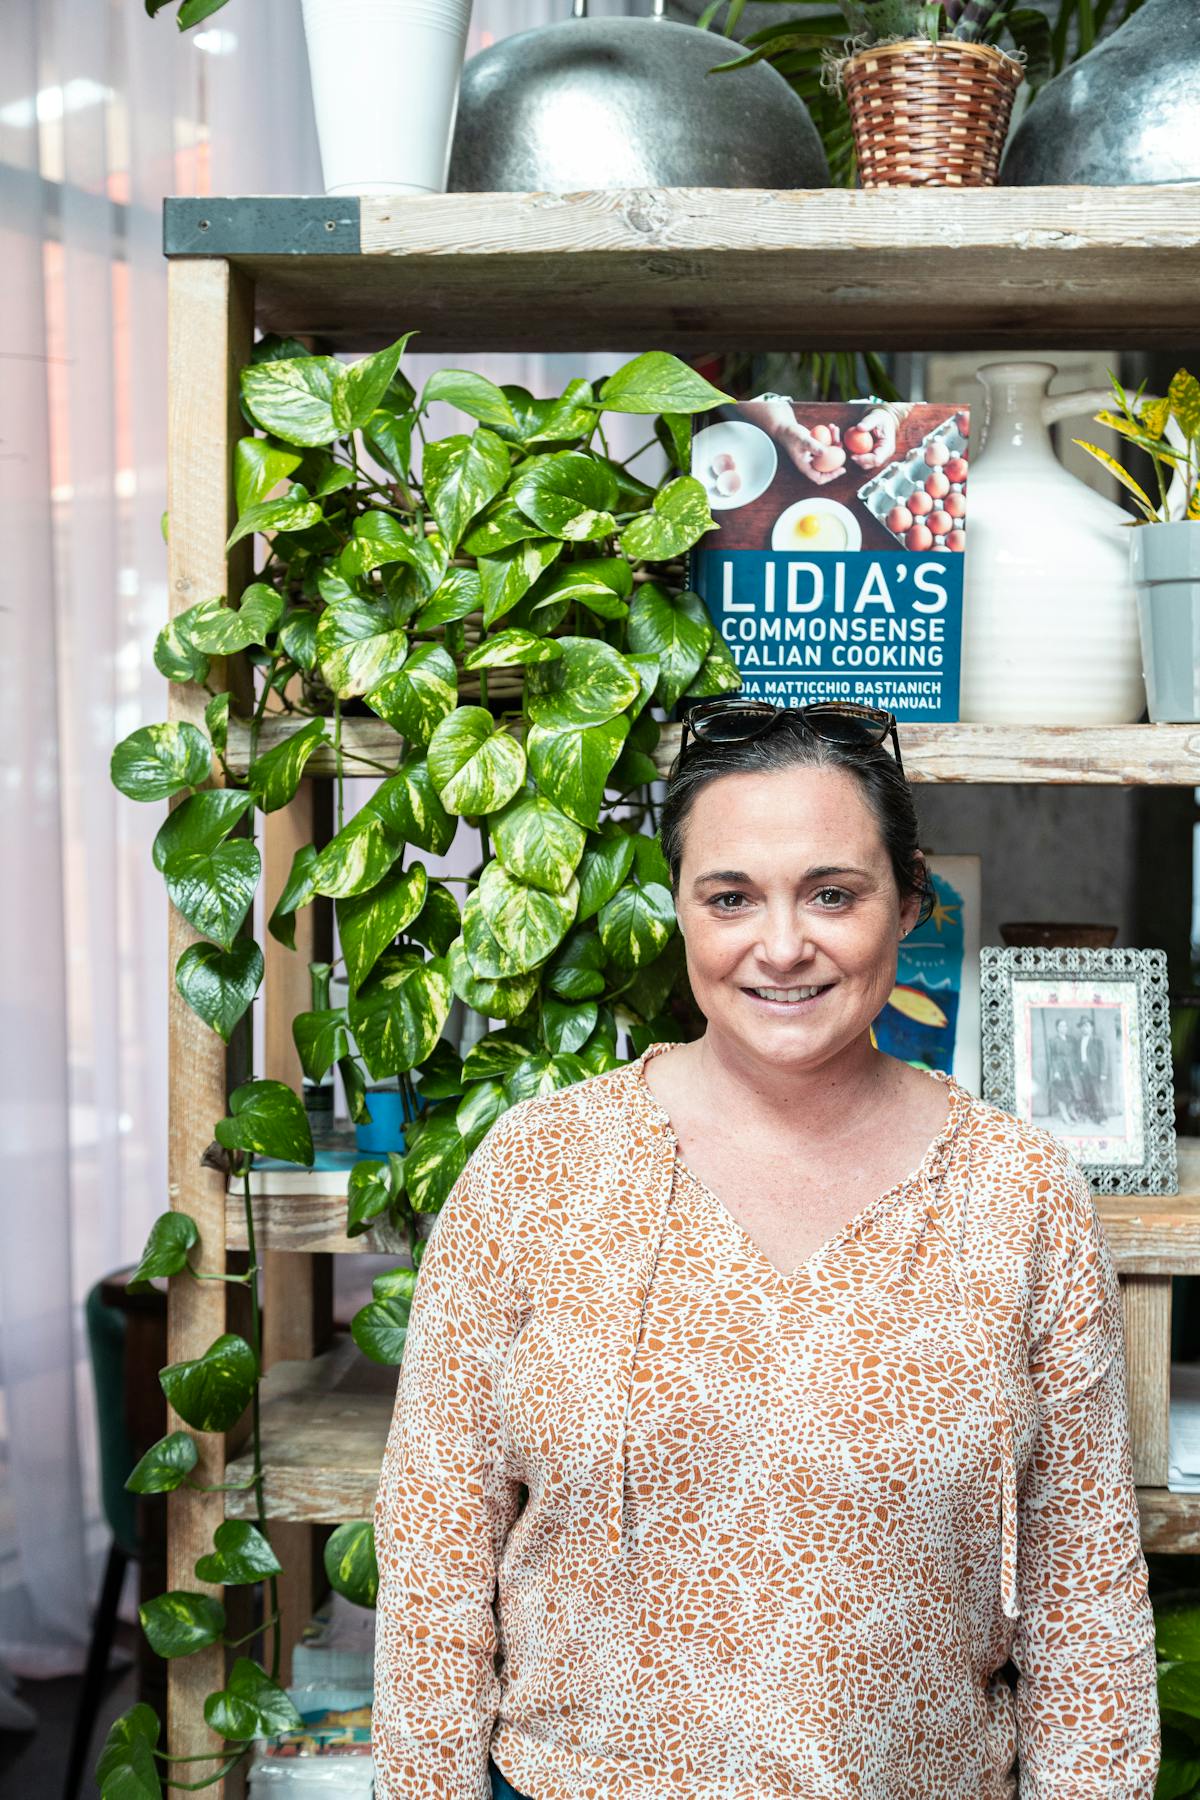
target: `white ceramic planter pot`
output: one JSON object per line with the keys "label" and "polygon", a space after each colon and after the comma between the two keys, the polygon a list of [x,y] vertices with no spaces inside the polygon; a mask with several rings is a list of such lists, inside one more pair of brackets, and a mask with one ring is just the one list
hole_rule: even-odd
{"label": "white ceramic planter pot", "polygon": [[472,0],[303,0],[303,14],[326,193],[345,194],[444,192]]}
{"label": "white ceramic planter pot", "polygon": [[1138,615],[1149,716],[1153,722],[1200,720],[1200,521],[1183,521],[1138,526],[1131,531],[1131,568],[1137,592]]}
{"label": "white ceramic planter pot", "polygon": [[1068,473],[1054,457],[1046,420],[1071,410],[1109,403],[1104,395],[1046,399],[1052,363],[987,364],[977,372],[989,395],[986,446],[972,461],[969,481],[960,718],[975,722],[1101,725],[1134,722],[1141,717],[1145,702],[1134,588],[1130,573],[1127,514]]}

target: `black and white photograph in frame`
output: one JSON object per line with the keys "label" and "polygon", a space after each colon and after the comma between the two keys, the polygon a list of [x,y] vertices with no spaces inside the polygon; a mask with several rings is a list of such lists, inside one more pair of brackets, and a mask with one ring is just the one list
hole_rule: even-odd
{"label": "black and white photograph in frame", "polygon": [[1100,1192],[1175,1193],[1178,1189],[1166,958],[1162,950],[985,948],[981,952],[984,1098],[1058,1138]]}

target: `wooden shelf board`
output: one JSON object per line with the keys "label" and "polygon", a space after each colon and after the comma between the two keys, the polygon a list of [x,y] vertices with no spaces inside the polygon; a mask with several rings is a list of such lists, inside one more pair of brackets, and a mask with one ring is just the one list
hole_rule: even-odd
{"label": "wooden shelf board", "polygon": [[[905,768],[914,782],[1115,785],[1200,785],[1200,726],[1193,724],[1140,724],[1103,727],[934,723],[901,725],[900,734]],[[342,734],[346,774],[374,778],[398,765],[403,741],[382,719],[355,716],[343,719]],[[245,775],[249,759],[248,727],[236,721],[230,727],[228,759],[234,776]],[[268,717],[260,732],[259,752],[268,750],[299,728],[300,720]],[[667,724],[654,758],[664,775],[678,747],[679,725]],[[306,773],[322,777],[335,773],[332,747],[318,749],[306,765]]]}
{"label": "wooden shelf board", "polygon": [[[322,203],[288,196],[167,202],[167,253],[226,257],[255,280],[258,324],[281,333],[316,334],[334,349],[365,349],[419,328],[421,350],[701,350],[969,348],[1009,350],[1019,346],[1188,347],[1199,341],[1195,288],[1200,252],[1200,184],[1128,187],[908,189],[900,207],[890,191],[685,189],[371,197]],[[182,228],[200,209],[204,231]]]}

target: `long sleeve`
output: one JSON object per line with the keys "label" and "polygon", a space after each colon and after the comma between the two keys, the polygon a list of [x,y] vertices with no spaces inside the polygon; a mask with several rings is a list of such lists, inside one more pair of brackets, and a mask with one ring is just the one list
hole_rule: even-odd
{"label": "long sleeve", "polygon": [[497,1171],[510,1120],[505,1118],[479,1146],[441,1208],[420,1263],[374,1513],[375,1542],[379,1568],[373,1721],[376,1800],[490,1800],[487,1752],[499,1702],[494,1601],[497,1565],[504,1538],[519,1508],[520,1483],[506,1477],[501,1452],[499,1381],[505,1356],[519,1323],[497,1192]]}
{"label": "long sleeve", "polygon": [[1068,1163],[1071,1174],[1050,1222],[1056,1271],[1030,1357],[1030,1373],[1042,1407],[1038,1433],[1019,1504],[1019,1585],[1022,1615],[1012,1654],[1018,1669],[1017,1712],[1021,1800],[1152,1800],[1160,1758],[1154,1625],[1142,1550],[1128,1426],[1124,1324],[1118,1277],[1084,1175]]}

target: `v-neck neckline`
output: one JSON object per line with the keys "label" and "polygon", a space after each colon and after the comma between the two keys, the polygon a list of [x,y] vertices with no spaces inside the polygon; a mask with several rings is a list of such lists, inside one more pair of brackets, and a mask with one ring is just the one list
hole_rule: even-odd
{"label": "v-neck neckline", "polygon": [[669,1138],[672,1148],[674,1170],[681,1170],[706,1204],[740,1235],[750,1255],[778,1282],[788,1287],[804,1280],[816,1265],[863,1228],[870,1218],[922,1182],[931,1189],[964,1122],[972,1096],[946,1071],[926,1070],[930,1078],[946,1086],[949,1097],[948,1115],[914,1169],[866,1204],[789,1272],[778,1268],[717,1193],[694,1171],[683,1157],[670,1115],[644,1078],[645,1065],[656,1056],[677,1046],[668,1041],[651,1044],[629,1067],[635,1079],[635,1090],[656,1128]]}

